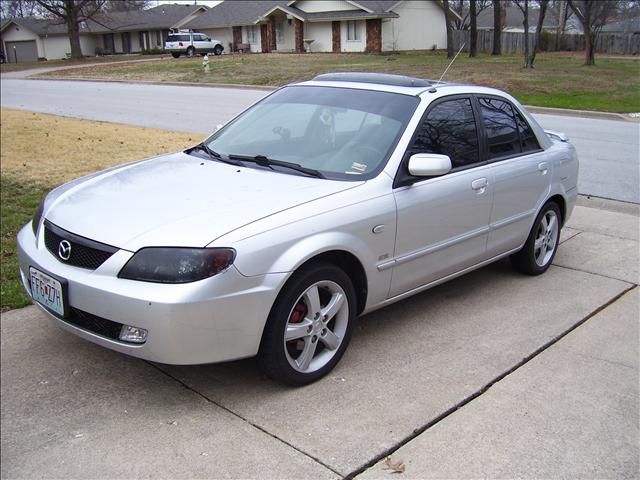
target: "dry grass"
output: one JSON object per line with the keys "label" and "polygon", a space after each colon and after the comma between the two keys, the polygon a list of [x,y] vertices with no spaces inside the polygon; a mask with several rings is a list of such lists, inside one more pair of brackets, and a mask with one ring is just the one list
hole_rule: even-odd
{"label": "dry grass", "polygon": [[180,133],[104,122],[90,121],[3,108],[0,112],[0,174],[22,182],[34,182],[51,186],[55,186],[88,173],[129,161],[178,150],[201,141],[200,135]]}

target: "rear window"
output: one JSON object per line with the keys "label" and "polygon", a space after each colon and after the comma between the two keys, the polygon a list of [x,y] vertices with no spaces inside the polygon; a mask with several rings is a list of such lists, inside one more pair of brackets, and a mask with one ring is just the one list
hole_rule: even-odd
{"label": "rear window", "polygon": [[189,42],[191,37],[187,34],[181,34],[179,35],[169,35],[167,39],[167,42],[177,42],[181,41],[185,42],[185,41]]}

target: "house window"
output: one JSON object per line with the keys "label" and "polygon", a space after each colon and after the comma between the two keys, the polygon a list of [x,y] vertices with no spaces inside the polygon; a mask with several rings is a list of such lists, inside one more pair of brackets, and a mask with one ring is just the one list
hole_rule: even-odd
{"label": "house window", "polygon": [[347,21],[347,40],[351,41],[355,41],[360,40],[358,32],[357,23],[357,22],[353,20],[351,21]]}
{"label": "house window", "polygon": [[246,29],[247,39],[247,43],[252,44],[258,43],[257,42],[256,38],[257,36],[257,27],[255,26],[247,26]]}

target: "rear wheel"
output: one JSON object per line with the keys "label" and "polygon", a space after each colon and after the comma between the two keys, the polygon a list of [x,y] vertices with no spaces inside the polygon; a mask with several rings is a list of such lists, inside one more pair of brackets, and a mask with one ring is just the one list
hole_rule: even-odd
{"label": "rear wheel", "polygon": [[173,52],[170,54],[174,57],[172,58],[178,58],[180,57],[180,53],[178,52]]}
{"label": "rear wheel", "polygon": [[350,279],[342,270],[332,264],[315,264],[295,273],[287,283],[278,297],[270,313],[263,335],[258,358],[261,369],[273,379],[292,385],[302,385],[314,382],[331,371],[341,358],[349,343],[356,310],[355,291]]}
{"label": "rear wheel", "polygon": [[544,273],[550,266],[554,258],[558,248],[561,224],[561,214],[558,205],[554,202],[549,202],[542,209],[538,215],[523,249],[510,257],[512,264],[517,270],[530,275],[538,275]]}
{"label": "rear wheel", "polygon": [[216,45],[213,52],[214,52],[214,55],[218,56],[222,54],[223,50],[223,47],[220,45]]}
{"label": "rear wheel", "polygon": [[186,51],[186,55],[189,57],[193,57],[195,54],[195,48],[191,46],[189,47],[188,47]]}

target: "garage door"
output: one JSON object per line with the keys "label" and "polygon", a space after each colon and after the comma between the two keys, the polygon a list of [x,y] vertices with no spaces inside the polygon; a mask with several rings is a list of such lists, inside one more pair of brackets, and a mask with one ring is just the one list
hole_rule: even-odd
{"label": "garage door", "polygon": [[37,47],[35,39],[28,41],[23,41],[5,42],[6,50],[5,49],[6,57],[6,61],[10,63],[36,62],[38,59]]}

